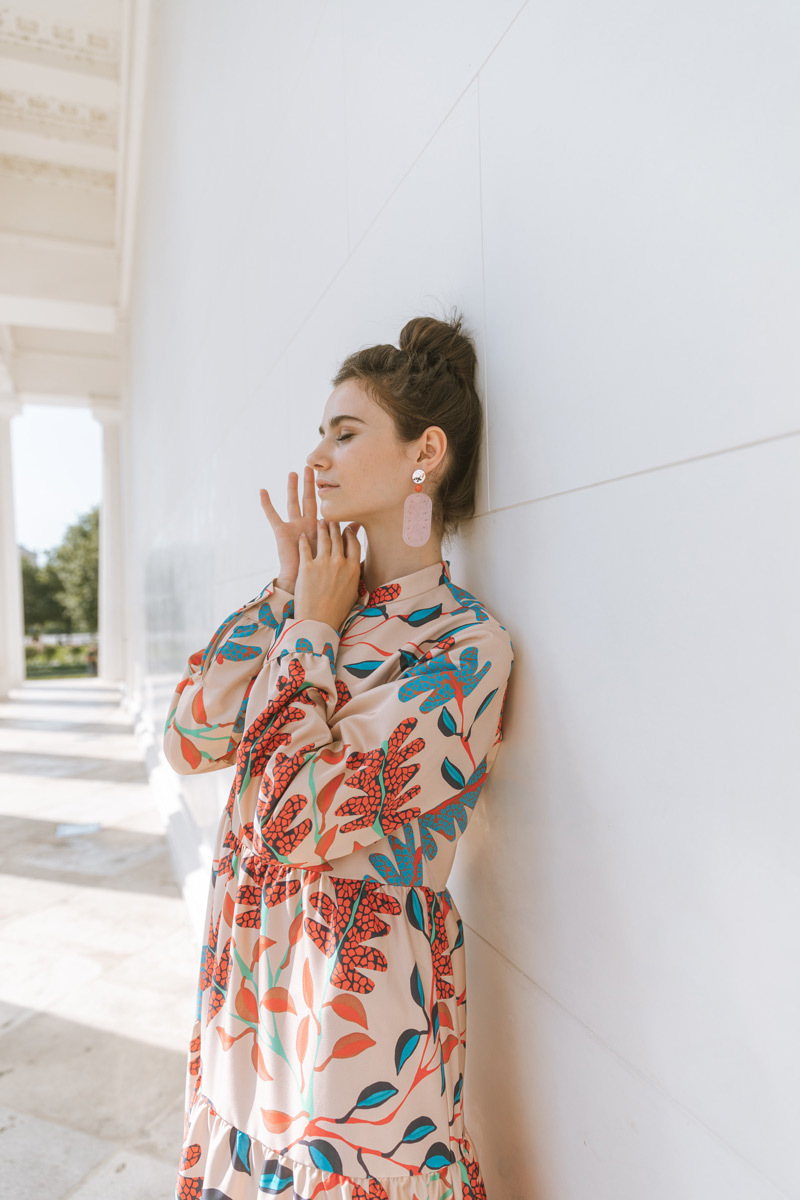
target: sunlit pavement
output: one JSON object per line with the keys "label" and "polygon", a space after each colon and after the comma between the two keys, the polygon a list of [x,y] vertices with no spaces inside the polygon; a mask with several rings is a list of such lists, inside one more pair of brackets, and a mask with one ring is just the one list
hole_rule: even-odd
{"label": "sunlit pavement", "polygon": [[130,723],[119,703],[120,689],[91,677],[26,682],[0,704],[0,1193],[8,1200],[172,1200],[180,1151],[184,1073],[198,959]]}

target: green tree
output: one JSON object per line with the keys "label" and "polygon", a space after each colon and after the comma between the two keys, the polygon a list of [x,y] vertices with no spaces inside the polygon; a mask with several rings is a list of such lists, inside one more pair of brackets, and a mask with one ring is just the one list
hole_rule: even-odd
{"label": "green tree", "polygon": [[62,590],[62,581],[54,566],[50,563],[40,566],[22,555],[21,562],[23,597],[24,627],[27,634],[38,634],[44,632],[71,632],[70,619],[59,597]]}
{"label": "green tree", "polygon": [[57,594],[57,599],[62,606],[74,632],[94,632],[98,630],[99,536],[99,506],[95,505],[68,528],[60,545],[48,554],[47,567],[52,567],[60,580],[60,589]]}

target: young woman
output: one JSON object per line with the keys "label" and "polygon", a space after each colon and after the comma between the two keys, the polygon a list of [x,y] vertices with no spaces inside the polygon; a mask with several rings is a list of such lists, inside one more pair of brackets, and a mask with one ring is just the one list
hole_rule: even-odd
{"label": "young woman", "polygon": [[[446,884],[456,849],[497,752],[512,651],[508,634],[476,598],[452,582],[441,539],[472,513],[483,416],[474,384],[475,351],[460,325],[422,317],[405,324],[397,348],[381,344],[350,355],[341,366],[324,410],[319,443],[307,458],[301,510],[297,475],[289,475],[287,520],[282,520],[263,488],[260,500],[276,538],[281,570],[275,580],[223,622],[205,649],[192,654],[170,704],[163,743],[169,763],[183,775],[235,765],[234,779],[218,833],[188,1073],[185,1139],[176,1192],[177,1198],[325,1200],[486,1200],[477,1154],[465,1126],[466,985],[464,927]],[[367,534],[366,558],[361,564],[357,525]]]}

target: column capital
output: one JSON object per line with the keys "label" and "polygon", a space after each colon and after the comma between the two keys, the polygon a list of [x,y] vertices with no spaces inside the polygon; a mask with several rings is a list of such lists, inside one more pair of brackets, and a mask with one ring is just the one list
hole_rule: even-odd
{"label": "column capital", "polygon": [[0,417],[10,419],[17,415],[21,415],[23,411],[23,404],[21,400],[15,396],[8,394],[0,394]]}

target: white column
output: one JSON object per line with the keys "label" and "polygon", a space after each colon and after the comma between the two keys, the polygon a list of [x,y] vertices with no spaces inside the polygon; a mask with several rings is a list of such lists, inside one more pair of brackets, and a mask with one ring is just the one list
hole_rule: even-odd
{"label": "white column", "polygon": [[11,688],[19,686],[25,680],[24,627],[23,600],[20,555],[16,537],[14,506],[11,425],[12,417],[22,414],[23,404],[13,396],[3,395],[0,399],[0,696],[5,697]]}
{"label": "white column", "polygon": [[103,426],[102,458],[102,492],[99,516],[98,659],[98,677],[109,682],[118,682],[124,679],[124,554],[121,499],[120,410],[117,403],[91,403],[92,414]]}

